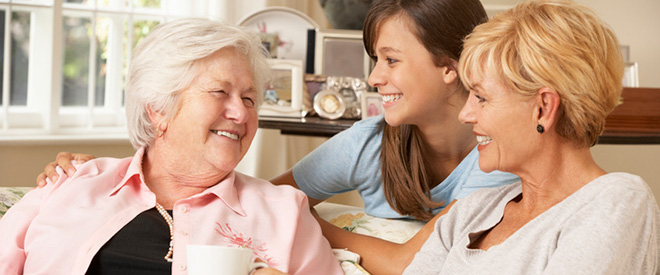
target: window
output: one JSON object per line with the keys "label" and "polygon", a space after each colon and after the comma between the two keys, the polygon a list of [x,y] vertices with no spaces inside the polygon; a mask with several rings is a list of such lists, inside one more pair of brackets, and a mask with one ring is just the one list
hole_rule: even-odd
{"label": "window", "polygon": [[208,11],[214,7],[225,7],[224,0],[0,0],[0,140],[105,139],[126,139],[124,100],[124,84],[132,50],[138,42],[160,23],[181,17],[194,16],[218,17],[218,11]]}

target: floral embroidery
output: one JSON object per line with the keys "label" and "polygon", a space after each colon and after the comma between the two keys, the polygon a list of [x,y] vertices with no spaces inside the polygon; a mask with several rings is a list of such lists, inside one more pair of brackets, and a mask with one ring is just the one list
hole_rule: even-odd
{"label": "floral embroidery", "polygon": [[338,216],[330,221],[330,223],[343,229],[348,231],[353,232],[358,228],[362,228],[370,232],[373,231],[368,227],[363,224],[369,223],[368,219],[363,219],[365,215],[364,213],[360,213],[354,214],[347,213]]}
{"label": "floral embroidery", "polygon": [[226,223],[224,227],[222,224],[216,222],[217,228],[215,229],[217,233],[224,237],[224,240],[229,243],[233,244],[239,247],[248,248],[252,250],[254,255],[263,260],[271,267],[277,267],[278,265],[277,261],[272,257],[267,254],[268,249],[266,248],[267,244],[255,238],[247,236],[242,233],[238,233],[234,232],[232,228]]}

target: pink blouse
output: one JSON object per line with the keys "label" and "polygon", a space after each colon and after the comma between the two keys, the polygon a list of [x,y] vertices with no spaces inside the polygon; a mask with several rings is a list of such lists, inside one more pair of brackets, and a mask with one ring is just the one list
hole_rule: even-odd
{"label": "pink blouse", "polygon": [[[73,177],[69,178],[62,172],[56,184],[50,183],[45,187],[31,191],[18,203],[12,207],[0,221],[0,274],[84,274],[94,256],[104,244],[124,226],[139,214],[155,206],[155,196],[144,183],[141,167],[144,148],[140,148],[134,157],[125,159],[99,158],[81,165]],[[173,207],[174,235],[173,274],[186,274],[186,244],[208,244],[230,246],[243,246],[253,249],[255,255],[264,260],[272,267],[291,274],[343,274],[339,264],[332,252],[329,243],[322,235],[320,227],[310,212],[306,196],[300,191],[289,186],[275,186],[267,181],[232,172],[226,179],[199,194],[177,201]]]}

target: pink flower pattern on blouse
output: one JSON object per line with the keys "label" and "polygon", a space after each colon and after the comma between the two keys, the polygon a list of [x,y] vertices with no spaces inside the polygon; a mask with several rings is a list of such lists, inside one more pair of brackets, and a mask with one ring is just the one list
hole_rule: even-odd
{"label": "pink flower pattern on blouse", "polygon": [[262,260],[266,261],[267,264],[272,267],[277,267],[278,265],[274,258],[270,257],[266,252],[269,250],[266,248],[267,244],[255,238],[247,236],[242,233],[235,233],[228,223],[224,226],[216,221],[217,228],[214,230],[223,237],[226,242],[233,244],[239,247],[250,248],[253,252],[253,254]]}

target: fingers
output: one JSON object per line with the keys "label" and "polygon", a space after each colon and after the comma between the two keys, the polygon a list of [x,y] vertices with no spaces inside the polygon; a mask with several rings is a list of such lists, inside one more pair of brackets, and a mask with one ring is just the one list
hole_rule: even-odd
{"label": "fingers", "polygon": [[90,160],[95,159],[95,156],[87,154],[80,153],[76,153],[74,154],[73,155],[73,159],[76,161],[80,164],[84,163]]}
{"label": "fingers", "polygon": [[[74,174],[76,170],[72,162],[74,159],[74,154],[67,152],[59,152],[56,157],[55,166],[60,166],[63,170],[68,176],[72,176]],[[53,172],[55,171],[55,167],[51,167],[53,168]],[[51,179],[50,174],[46,171],[49,176]],[[49,166],[46,167],[47,171],[49,167]]]}
{"label": "fingers", "polygon": [[68,176],[72,176],[76,171],[74,164],[74,160],[78,164],[84,163],[95,158],[93,155],[78,153],[74,154],[69,152],[59,152],[56,157],[55,163],[54,161],[46,165],[43,173],[39,174],[36,180],[38,187],[42,187],[46,185],[46,180],[47,178],[54,182],[58,180],[59,176],[56,169],[57,166],[61,167]]}
{"label": "fingers", "polygon": [[[54,183],[58,180],[59,176],[59,175],[56,170],[57,165],[56,162],[50,162],[52,163],[47,164],[42,174],[46,177],[50,179],[52,183]],[[44,180],[45,182],[45,177]]]}
{"label": "fingers", "polygon": [[46,179],[49,178],[52,182],[56,182],[59,177],[58,173],[56,171],[56,164],[55,162],[51,162],[46,165],[43,172],[38,175],[36,181],[38,187],[44,187],[46,184]]}
{"label": "fingers", "polygon": [[39,174],[36,180],[37,186],[40,188],[45,186],[46,184],[46,176],[45,172],[43,172]]}

